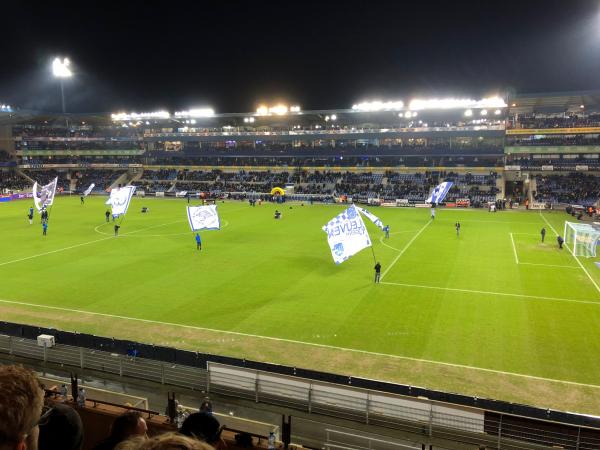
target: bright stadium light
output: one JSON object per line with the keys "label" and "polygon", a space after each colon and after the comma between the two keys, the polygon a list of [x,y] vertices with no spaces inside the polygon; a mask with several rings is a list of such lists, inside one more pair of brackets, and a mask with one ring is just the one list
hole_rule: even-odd
{"label": "bright stadium light", "polygon": [[111,114],[111,119],[114,121],[127,121],[145,119],[166,119],[170,118],[170,113],[167,111],[156,111],[154,112],[148,112],[138,113],[134,112],[128,113],[123,112],[121,113],[115,113]]}
{"label": "bright stadium light", "polygon": [[497,96],[495,97],[484,98],[479,100],[469,99],[447,98],[419,99],[413,99],[409,104],[409,108],[413,110],[440,109],[480,108],[498,108],[507,106],[503,99]]}
{"label": "bright stadium light", "polygon": [[185,111],[175,112],[175,117],[201,118],[204,117],[212,117],[215,115],[215,111],[211,108],[195,108]]}
{"label": "bright stadium light", "polygon": [[502,111],[500,109],[496,109],[494,113],[496,115],[501,115]]}
{"label": "bright stadium light", "polygon": [[301,110],[300,106],[296,105],[290,107],[290,112],[300,112]]}
{"label": "bright stadium light", "polygon": [[486,109],[483,109],[480,111],[480,115],[483,116],[487,116],[488,112]]}
{"label": "bright stadium light", "polygon": [[64,89],[63,80],[66,78],[70,78],[73,74],[70,68],[70,62],[68,58],[64,58],[61,62],[60,58],[56,57],[52,63],[52,70],[54,77],[59,79],[60,83],[61,97],[61,103],[63,115],[66,111]]}
{"label": "bright stadium light", "polygon": [[258,115],[268,115],[269,111],[269,109],[268,107],[264,105],[260,105],[257,109],[256,111]]}
{"label": "bright stadium light", "polygon": [[337,119],[337,115],[336,114],[332,114],[331,116],[331,120],[334,121],[338,120]]}
{"label": "bright stadium light", "polygon": [[353,105],[352,109],[356,111],[370,112],[381,111],[391,111],[402,110],[405,104],[401,101],[389,101],[385,102],[381,101],[372,101],[370,102],[364,102]]}
{"label": "bright stadium light", "polygon": [[269,113],[275,114],[278,115],[284,115],[288,113],[288,109],[287,105],[279,104],[269,108]]}
{"label": "bright stadium light", "polygon": [[473,111],[471,109],[467,109],[466,111],[465,109],[464,115],[467,117],[471,117],[473,115]]}
{"label": "bright stadium light", "polygon": [[68,78],[72,76],[72,72],[69,68],[70,62],[68,58],[65,58],[61,61],[58,57],[53,60],[52,67],[53,75],[58,78]]}

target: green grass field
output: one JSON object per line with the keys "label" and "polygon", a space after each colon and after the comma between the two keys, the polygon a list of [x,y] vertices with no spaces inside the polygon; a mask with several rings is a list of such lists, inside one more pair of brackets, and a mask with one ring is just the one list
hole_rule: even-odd
{"label": "green grass field", "polygon": [[[383,274],[381,285],[373,284],[373,254],[368,248],[341,265],[334,265],[321,227],[343,208],[339,206],[284,204],[282,221],[273,220],[274,204],[252,207],[238,201],[219,204],[222,230],[202,232],[203,250],[198,253],[185,216],[185,199],[134,199],[117,239],[113,237],[112,225],[104,222],[104,198],[89,198],[83,207],[75,197],[57,199],[51,212],[48,236],[43,238],[38,216],[31,226],[26,217],[29,202],[17,201],[0,204],[0,319],[73,330],[373,378],[588,413],[600,413],[600,273],[592,259],[574,258],[568,250],[557,249],[554,229],[561,234],[567,214],[507,211],[494,214],[479,210],[440,210],[432,223],[427,209],[378,209],[373,211],[392,227],[389,240],[374,225],[366,221]],[[545,244],[539,242],[542,225],[548,230]],[[461,237],[456,238],[454,221],[461,221]],[[142,204],[151,208],[147,215],[140,212]]]}

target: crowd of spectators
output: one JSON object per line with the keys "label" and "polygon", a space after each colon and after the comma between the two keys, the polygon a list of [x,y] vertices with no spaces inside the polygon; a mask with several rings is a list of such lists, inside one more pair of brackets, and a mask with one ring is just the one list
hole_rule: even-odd
{"label": "crowd of spectators", "polygon": [[575,135],[545,135],[541,136],[519,137],[512,136],[507,139],[507,146],[587,146],[591,146],[600,145],[600,134],[577,134]]}
{"label": "crowd of spectators", "polygon": [[536,188],[533,194],[536,201],[547,203],[564,203],[590,205],[596,202],[600,197],[600,179],[596,176],[578,172],[573,172],[566,175],[537,175],[535,179],[536,181]]}
{"label": "crowd of spectators", "polygon": [[79,411],[86,407],[86,399],[79,399],[75,408],[75,397],[71,403],[66,393],[45,389],[33,371],[20,365],[0,365],[0,445],[0,449],[13,450],[79,450],[94,444],[93,450],[212,450],[226,446],[221,436],[223,428],[210,409],[203,409],[204,405],[211,402],[203,402],[199,411],[189,414],[179,426],[171,425],[172,430],[148,437],[148,425],[140,412],[130,410],[116,417],[107,431],[106,438],[99,443],[85,442],[86,428],[91,416],[85,415],[87,422],[83,421]]}
{"label": "crowd of spectators", "polygon": [[102,192],[109,188],[112,183],[123,174],[123,172],[109,169],[88,169],[84,170],[73,171],[72,176],[76,179],[75,190],[79,192],[83,191],[89,187],[93,182],[95,185],[93,192]]}
{"label": "crowd of spectators", "polygon": [[507,120],[507,128],[543,129],[554,128],[576,128],[595,127],[600,126],[600,114],[596,113],[584,114],[586,113],[574,114],[565,114],[560,115],[522,114]]}
{"label": "crowd of spectators", "polygon": [[21,191],[32,184],[26,179],[17,174],[15,171],[9,170],[0,170],[0,193],[7,191]]}

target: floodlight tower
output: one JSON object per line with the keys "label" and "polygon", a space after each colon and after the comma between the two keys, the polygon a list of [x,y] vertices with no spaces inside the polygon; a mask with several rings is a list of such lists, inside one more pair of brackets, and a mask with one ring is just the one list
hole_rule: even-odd
{"label": "floodlight tower", "polygon": [[62,111],[64,115],[66,111],[64,90],[63,79],[72,77],[72,72],[69,67],[70,66],[70,62],[68,58],[64,58],[61,62],[61,59],[57,57],[53,60],[52,67],[54,77],[58,78],[60,82]]}

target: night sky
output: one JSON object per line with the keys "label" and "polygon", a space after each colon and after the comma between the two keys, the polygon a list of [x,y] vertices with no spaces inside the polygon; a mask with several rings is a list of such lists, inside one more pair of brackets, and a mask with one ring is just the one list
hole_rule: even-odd
{"label": "night sky", "polygon": [[260,102],[282,101],[309,109],[348,108],[355,102],[372,99],[407,100],[415,96],[482,96],[510,91],[538,92],[600,89],[600,2],[571,0],[465,1],[378,2],[373,0],[329,2],[293,1],[264,2],[251,0],[245,2],[227,1],[163,2],[122,0],[118,2],[96,1],[34,3],[12,1],[2,5],[0,44],[0,103],[7,102],[22,108],[60,111],[59,89],[49,70],[54,55],[67,56],[73,61],[76,76],[65,84],[68,112],[97,112],[122,110],[184,109],[196,106],[211,106],[218,112],[252,112]]}

